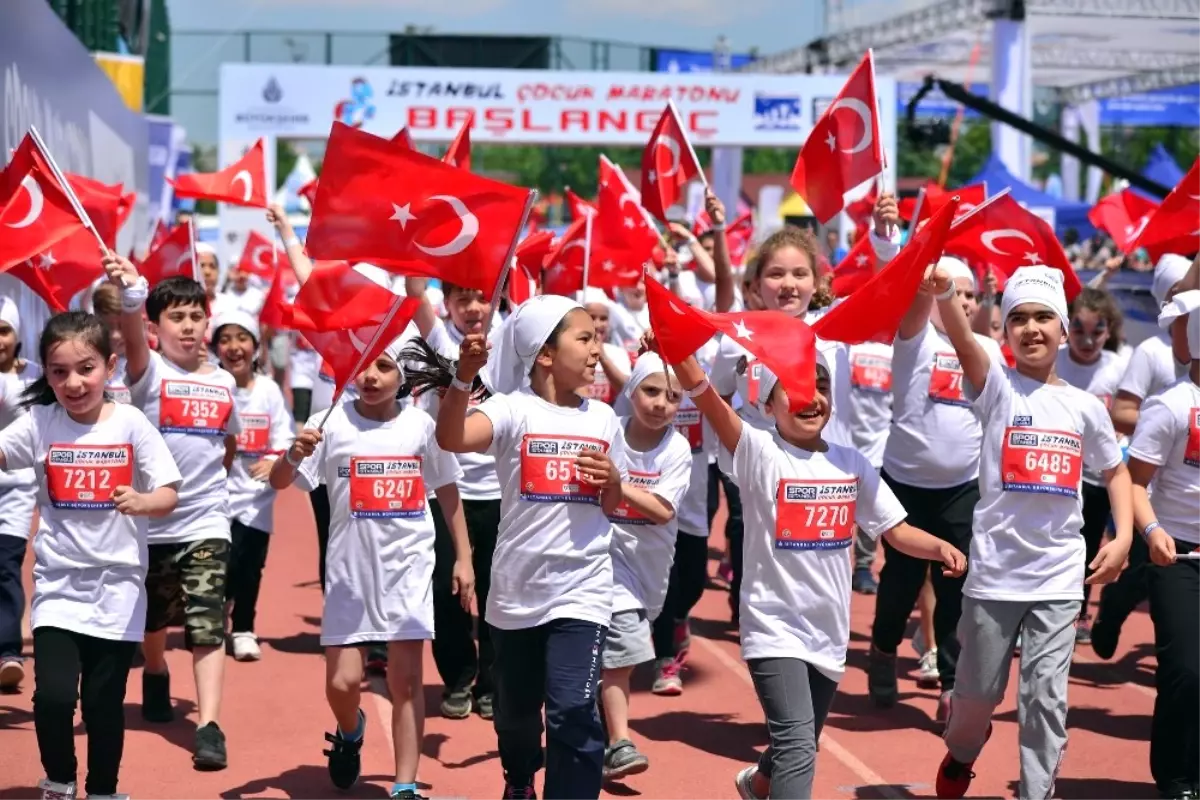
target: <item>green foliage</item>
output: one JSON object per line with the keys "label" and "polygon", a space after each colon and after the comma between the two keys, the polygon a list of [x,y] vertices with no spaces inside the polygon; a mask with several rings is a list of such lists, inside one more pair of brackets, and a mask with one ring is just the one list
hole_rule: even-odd
{"label": "green foliage", "polygon": [[[990,127],[985,121],[964,123],[960,130],[954,150],[946,186],[962,185],[971,179],[982,169],[991,151],[991,138]],[[908,142],[901,131],[898,145],[897,162],[897,176],[902,177],[915,177],[937,180],[941,174],[944,147],[916,146]]]}

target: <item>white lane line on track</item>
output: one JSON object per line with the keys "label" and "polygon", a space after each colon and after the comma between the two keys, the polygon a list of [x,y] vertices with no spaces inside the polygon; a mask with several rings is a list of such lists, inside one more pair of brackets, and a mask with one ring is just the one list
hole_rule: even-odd
{"label": "white lane line on track", "polygon": [[[822,732],[820,744],[823,752],[828,752],[859,778],[864,787],[870,787],[884,797],[893,800],[904,797],[899,791],[871,769],[848,749],[832,738],[826,730]],[[693,634],[692,640],[697,641],[718,661],[753,689],[753,682],[743,663],[727,653],[717,644],[703,637]]]}

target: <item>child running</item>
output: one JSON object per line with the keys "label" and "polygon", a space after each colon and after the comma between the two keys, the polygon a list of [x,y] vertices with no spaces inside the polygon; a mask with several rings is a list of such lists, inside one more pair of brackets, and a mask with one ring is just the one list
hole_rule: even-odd
{"label": "child running", "polygon": [[631,405],[631,414],[621,419],[629,474],[622,489],[624,499],[610,518],[614,525],[611,551],[614,577],[612,616],[604,646],[602,702],[608,738],[603,777],[611,781],[646,771],[650,763],[629,738],[630,679],[636,665],[655,659],[650,625],[663,611],[678,533],[676,512],[688,490],[692,471],[692,451],[687,439],[672,427],[682,396],[677,382],[657,354],[647,352],[639,357],[623,390]]}
{"label": "child running", "polygon": [[681,382],[710,423],[722,446],[732,453],[731,476],[741,487],[746,520],[745,569],[740,598],[742,655],[747,663],[766,718],[770,743],[757,765],[743,769],[735,780],[741,798],[808,798],[812,795],[817,742],[844,669],[849,636],[851,561],[847,553],[853,542],[855,525],[874,539],[883,534],[895,548],[913,557],[941,562],[946,573],[958,575],[966,570],[966,557],[951,545],[905,523],[906,512],[866,458],[855,449],[826,442],[821,435],[831,416],[832,381],[825,354],[817,353],[815,396],[800,413],[789,413],[787,392],[768,368],[761,364],[756,403],[774,429],[763,429],[747,423],[713,390],[694,357],[675,367]]}
{"label": "child running", "polygon": [[[1087,583],[1106,583],[1117,576],[1129,551],[1133,522],[1130,478],[1107,411],[1099,398],[1060,379],[1054,368],[1069,325],[1062,272],[1045,267],[1020,267],[1006,283],[1001,309],[1006,340],[1017,362],[1014,369],[988,354],[972,333],[950,275],[938,265],[923,285],[923,291],[936,297],[944,328],[961,364],[965,389],[983,428],[979,486],[981,496],[974,515],[970,570],[965,583],[959,632],[961,651],[944,737],[948,751],[936,774],[938,798],[963,798],[971,783],[971,768],[990,735],[992,713],[1004,696],[1017,637],[1021,635],[1018,701],[1020,736],[1020,798],[1051,798],[1066,742],[1067,686],[1075,639],[1074,626],[1082,604],[1085,567],[1094,570]],[[1085,559],[1081,488],[1084,463],[1101,472],[1108,489],[1116,533],[1089,564]]]}
{"label": "child running", "polygon": [[[582,306],[561,296],[538,296],[522,304],[502,325],[490,360],[484,334],[469,334],[462,342],[456,373],[443,374],[449,388],[440,404],[437,431],[439,443],[452,452],[485,452],[494,456],[502,490],[502,511],[486,612],[496,653],[494,722],[505,781],[504,798],[535,798],[534,775],[546,764],[544,796],[555,798],[597,798],[600,794],[605,747],[597,706],[600,652],[612,614],[613,572],[610,550],[612,526],[606,515],[614,513],[621,500],[625,455],[620,423],[610,406],[579,397],[594,381],[600,346],[591,317]],[[492,395],[468,414],[468,399],[484,364],[483,385]],[[542,706],[546,720],[546,749],[542,750]]]}
{"label": "child running", "polygon": [[434,637],[432,588],[435,531],[426,494],[432,489],[451,531],[455,549],[454,588],[465,608],[470,606],[474,584],[469,543],[456,481],[464,475],[455,458],[436,444],[432,417],[413,405],[402,410],[398,399],[408,395],[399,354],[407,337],[401,337],[356,377],[357,399],[336,405],[323,430],[307,427],[270,471],[270,485],[281,490],[296,480],[309,492],[323,480],[328,490],[331,511],[321,641],[326,650],[326,697],[337,724],[336,732],[325,737],[330,743],[328,770],[336,788],[349,790],[359,779],[366,717],[360,705],[365,666],[362,645],[387,643],[387,681],[394,712],[390,721],[395,750],[395,780],[389,796],[406,800],[418,798],[416,785],[425,717],[422,670],[423,644]]}
{"label": "child running", "polygon": [[161,435],[139,410],[107,400],[104,387],[116,364],[106,327],[95,315],[70,311],[51,318],[42,333],[38,352],[47,372],[24,393],[23,403],[30,411],[0,432],[0,469],[31,469],[37,472],[39,521],[33,544],[35,558],[31,624],[34,650],[34,721],[43,769],[42,797],[69,800],[76,797],[75,712],[78,697],[88,741],[87,797],[115,797],[124,742],[124,700],[128,675],[137,643],[143,637],[146,610],[147,522],[139,517],[161,517],[173,511],[181,476]]}
{"label": "child running", "polygon": [[212,345],[222,367],[233,376],[236,383],[234,401],[243,428],[237,437],[237,455],[230,469],[228,478],[231,544],[226,586],[226,593],[234,658],[239,661],[258,661],[262,656],[254,628],[256,608],[273,525],[273,510],[276,492],[266,483],[275,459],[289,447],[294,437],[292,419],[279,386],[271,378],[257,373],[260,329],[256,318],[241,310],[230,310],[213,319]]}

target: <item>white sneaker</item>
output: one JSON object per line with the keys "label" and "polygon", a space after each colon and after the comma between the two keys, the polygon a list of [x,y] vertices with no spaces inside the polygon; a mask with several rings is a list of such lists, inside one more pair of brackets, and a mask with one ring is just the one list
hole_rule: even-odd
{"label": "white sneaker", "polygon": [[89,794],[86,800],[130,800],[130,796],[127,794],[101,795],[93,795]]}
{"label": "white sneaker", "polygon": [[240,661],[256,661],[260,660],[262,656],[256,635],[251,632],[239,632],[232,634],[233,651],[235,660]]}
{"label": "white sneaker", "polygon": [[918,686],[925,688],[930,688],[937,687],[940,679],[940,675],[937,664],[937,648],[932,648],[921,655],[916,679]]}
{"label": "white sneaker", "polygon": [[65,783],[52,782],[47,779],[41,782],[40,787],[42,800],[76,800],[76,783]]}

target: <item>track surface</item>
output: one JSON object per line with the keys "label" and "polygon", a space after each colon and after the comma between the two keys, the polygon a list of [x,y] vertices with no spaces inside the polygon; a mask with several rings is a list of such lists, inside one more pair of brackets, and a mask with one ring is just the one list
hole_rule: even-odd
{"label": "track surface", "polygon": [[[230,768],[216,773],[195,772],[189,760],[196,713],[189,657],[175,633],[169,655],[178,720],[168,725],[148,725],[140,716],[140,669],[134,667],[126,702],[127,735],[120,790],[138,798],[289,797],[385,797],[393,777],[388,702],[383,680],[372,678],[362,697],[369,720],[363,755],[363,782],[352,792],[342,796],[328,783],[321,734],[333,727],[323,692],[324,667],[317,636],[322,601],[316,578],[316,540],[307,498],[293,489],[281,494],[258,614],[264,659],[256,664],[228,661],[221,723],[229,739]],[[728,623],[728,594],[711,586],[694,612],[692,649],[682,697],[662,698],[649,694],[649,676],[643,671],[635,682],[631,726],[638,744],[651,760],[650,771],[605,789],[607,797],[685,798],[737,798],[732,778],[742,766],[754,761],[766,742],[765,727],[749,678],[740,660],[736,633]],[[900,704],[886,712],[873,708],[866,693],[865,669],[874,598],[853,596],[850,666],[830,715],[819,753],[815,796],[827,798],[933,797],[933,779],[944,749],[932,723],[937,691],[918,689],[910,674],[917,662],[907,644],[901,648]],[[1148,763],[1154,668],[1152,626],[1143,608],[1127,622],[1115,660],[1101,663],[1086,646],[1077,650],[1070,688],[1070,742],[1055,794],[1064,798],[1155,798]],[[502,781],[492,725],[476,716],[457,722],[437,716],[441,689],[428,646],[425,650],[425,693],[428,717],[420,773],[423,793],[437,798],[499,797]],[[0,695],[0,798],[36,797],[41,770],[31,714],[32,672],[18,695]],[[1018,774],[1014,677],[1008,697],[997,713],[993,737],[978,762],[970,797],[1014,797]],[[80,722],[76,737],[82,780],[86,741]],[[31,558],[26,559],[27,587]]]}

